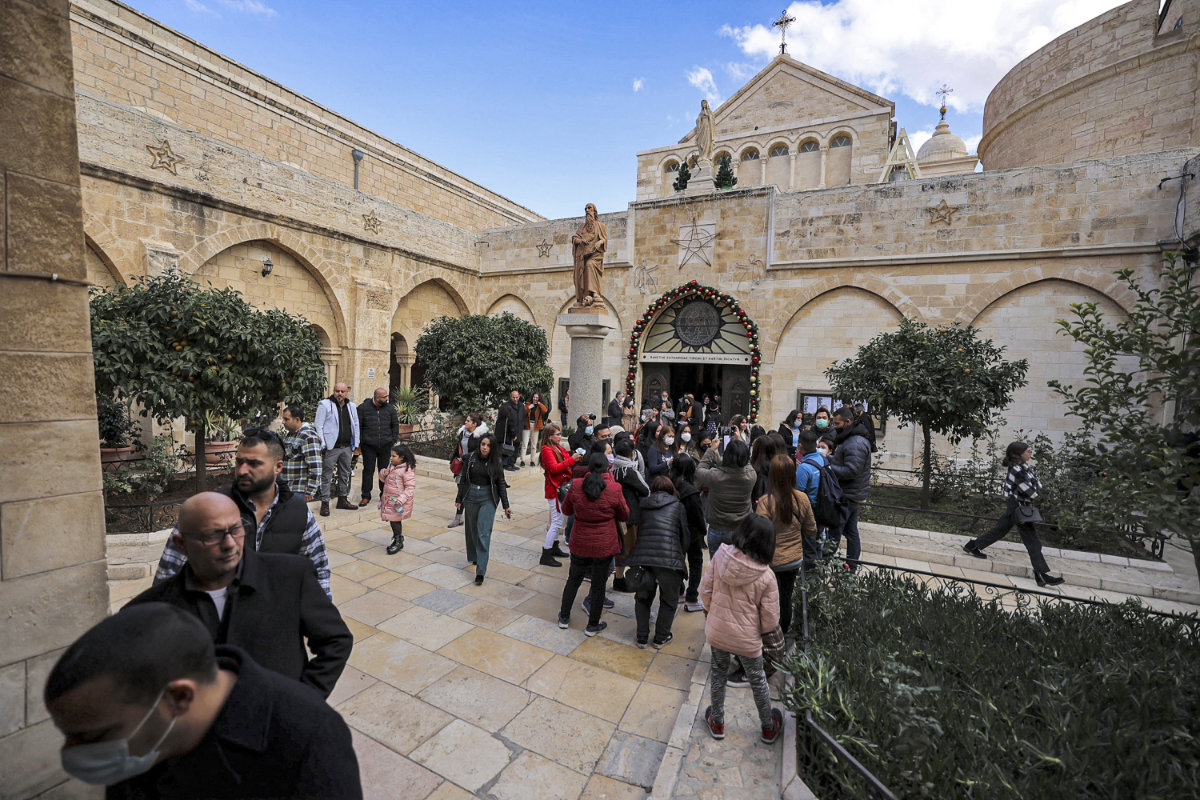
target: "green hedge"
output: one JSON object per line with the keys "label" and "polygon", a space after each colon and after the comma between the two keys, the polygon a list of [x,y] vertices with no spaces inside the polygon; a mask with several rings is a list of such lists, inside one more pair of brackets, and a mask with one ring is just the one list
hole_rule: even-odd
{"label": "green hedge", "polygon": [[[1136,603],[1102,606],[1041,601],[1026,609],[1006,610],[996,599],[986,603],[963,584],[928,585],[902,573],[828,571],[810,577],[809,614],[811,644],[807,652],[796,651],[786,666],[796,680],[787,705],[798,714],[810,709],[815,720],[901,798],[1089,798],[1180,798],[1200,796],[1200,621],[1155,616]],[[813,788],[823,799],[840,795],[837,787],[850,783],[839,763]]]}

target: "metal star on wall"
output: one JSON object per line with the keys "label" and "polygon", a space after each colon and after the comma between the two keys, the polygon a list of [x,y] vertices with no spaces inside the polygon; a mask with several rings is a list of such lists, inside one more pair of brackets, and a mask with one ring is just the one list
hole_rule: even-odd
{"label": "metal star on wall", "polygon": [[372,212],[362,215],[364,227],[368,232],[375,233],[379,233],[381,229],[381,220]]}
{"label": "metal star on wall", "polygon": [[707,249],[717,237],[716,232],[710,233],[701,230],[701,226],[694,217],[686,236],[670,240],[680,246],[685,251],[681,258],[679,265],[681,269],[695,258],[708,266],[712,265],[711,253]]}
{"label": "metal star on wall", "polygon": [[544,237],[542,242],[535,245],[538,250],[538,257],[541,258],[550,256],[550,251],[554,244],[546,241]]}
{"label": "metal star on wall", "polygon": [[151,165],[151,169],[166,169],[174,175],[178,175],[176,165],[186,159],[185,157],[174,154],[168,139],[163,139],[160,145],[146,145],[146,149],[149,151],[153,158]]}
{"label": "metal star on wall", "polygon": [[943,223],[947,225],[951,225],[953,220],[953,216],[960,208],[956,206],[949,206],[944,197],[937,206],[929,207],[926,210],[930,217],[929,224],[934,225]]}

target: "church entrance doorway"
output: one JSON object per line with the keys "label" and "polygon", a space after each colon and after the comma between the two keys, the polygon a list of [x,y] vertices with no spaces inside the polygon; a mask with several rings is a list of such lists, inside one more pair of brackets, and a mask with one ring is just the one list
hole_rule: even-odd
{"label": "church entrance doorway", "polygon": [[691,363],[686,362],[644,363],[643,372],[644,395],[646,399],[660,398],[665,388],[674,404],[685,394],[692,393],[698,403],[702,403],[704,396],[720,395],[722,421],[728,421],[735,413],[748,416],[750,411],[750,385],[751,373],[749,365]]}

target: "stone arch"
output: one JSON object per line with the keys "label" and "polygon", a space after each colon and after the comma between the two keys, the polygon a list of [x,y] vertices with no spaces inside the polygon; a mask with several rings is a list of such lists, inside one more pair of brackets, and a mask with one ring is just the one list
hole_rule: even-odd
{"label": "stone arch", "polygon": [[809,282],[795,290],[784,289],[785,293],[794,290],[796,294],[790,294],[792,310],[783,312],[774,319],[769,326],[760,326],[763,333],[761,344],[764,362],[771,363],[775,360],[778,346],[784,331],[788,329],[807,306],[824,295],[840,289],[858,289],[875,296],[896,310],[900,315],[922,322],[926,321],[920,309],[910,298],[882,279],[872,276],[858,275],[853,284],[848,284],[833,276]]}
{"label": "stone arch", "polygon": [[336,270],[330,267],[317,251],[296,234],[284,228],[268,223],[249,223],[222,232],[206,238],[180,257],[180,271],[186,275],[194,275],[212,259],[230,248],[255,241],[265,241],[285,251],[297,260],[320,286],[331,308],[335,329],[334,342],[349,342],[349,333],[344,309],[332,282]]}
{"label": "stone arch", "polygon": [[757,142],[749,142],[742,145],[737,151],[737,158],[739,162],[745,161],[747,154],[752,151],[758,157],[749,159],[755,161],[762,159],[764,150]]}
{"label": "stone arch", "polygon": [[460,315],[471,313],[470,307],[463,297],[465,293],[447,279],[447,270],[431,267],[417,272],[405,277],[393,289],[394,293],[400,298],[393,313],[393,319],[401,302],[420,286],[426,283],[434,283],[447,293],[453,301]]}
{"label": "stone arch", "polygon": [[762,184],[762,173],[765,166],[765,152],[760,142],[747,142],[737,149],[736,162],[736,172],[740,187],[757,186]]}
{"label": "stone arch", "polygon": [[128,283],[122,275],[107,252],[85,233],[84,237],[85,241],[85,264],[88,283],[95,286],[110,287],[114,285]]}
{"label": "stone arch", "polygon": [[[784,138],[775,138],[770,141],[763,152],[766,157],[764,185],[774,184],[782,191],[790,191],[792,187],[792,176],[791,171],[795,149],[793,143]],[[782,150],[786,152],[776,152]]]}
{"label": "stone arch", "polygon": [[821,185],[822,177],[822,162],[825,156],[822,150],[823,144],[818,134],[806,132],[800,136],[796,148],[794,158],[795,162],[792,188],[799,190],[817,188]]}
{"label": "stone arch", "polygon": [[121,243],[104,222],[94,215],[85,214],[83,224],[86,246],[95,256],[105,270],[110,274],[114,281],[129,285],[137,271],[130,269],[122,269],[111,254],[121,252]]}
{"label": "stone arch", "polygon": [[[855,149],[858,145],[858,139],[852,129],[846,128],[837,128],[829,133],[825,155],[825,186],[830,187],[849,184],[851,180],[851,175],[853,156]],[[848,146],[833,146],[833,142],[843,136],[849,138],[850,142]]]}
{"label": "stone arch", "polygon": [[492,302],[485,314],[489,315],[502,313],[510,310],[514,315],[535,325],[538,324],[534,313],[525,301],[513,294],[509,293],[503,295]]}
{"label": "stone arch", "polygon": [[1080,285],[1096,291],[1116,304],[1123,312],[1128,313],[1135,306],[1136,298],[1113,274],[1098,274],[1092,269],[1076,266],[1061,268],[1029,267],[1009,273],[1003,278],[981,289],[972,296],[967,304],[960,309],[953,321],[971,325],[987,308],[1012,291],[1044,280],[1059,280]]}

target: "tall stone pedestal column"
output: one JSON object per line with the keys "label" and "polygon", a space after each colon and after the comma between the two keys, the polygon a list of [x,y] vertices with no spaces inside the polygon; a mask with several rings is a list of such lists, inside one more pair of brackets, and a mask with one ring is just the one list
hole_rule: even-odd
{"label": "tall stone pedestal column", "polygon": [[602,396],[603,366],[603,347],[605,339],[613,327],[601,313],[590,312],[570,312],[558,315],[557,324],[564,326],[571,340],[570,375],[570,398],[568,406],[568,424],[574,427],[580,415],[587,413],[596,413],[598,421],[604,415],[607,399]]}

